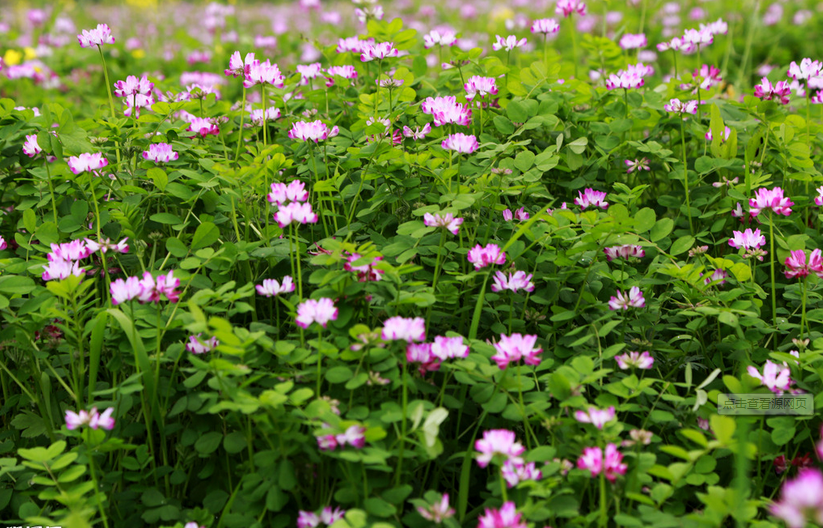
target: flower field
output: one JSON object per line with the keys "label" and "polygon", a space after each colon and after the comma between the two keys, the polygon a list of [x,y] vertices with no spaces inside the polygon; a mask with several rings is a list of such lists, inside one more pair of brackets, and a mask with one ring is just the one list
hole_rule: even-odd
{"label": "flower field", "polygon": [[231,528],[341,528],[823,527],[823,265],[821,144],[823,140],[823,6],[804,1],[514,0],[509,2],[339,1],[188,3],[126,2],[16,2],[0,12],[0,523],[5,526]]}

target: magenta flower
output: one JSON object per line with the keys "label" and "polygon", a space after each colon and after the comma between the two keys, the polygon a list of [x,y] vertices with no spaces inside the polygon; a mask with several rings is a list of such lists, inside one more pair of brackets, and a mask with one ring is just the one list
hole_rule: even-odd
{"label": "magenta flower", "polygon": [[110,290],[112,298],[112,304],[117,305],[135,298],[141,294],[142,290],[142,285],[139,277],[134,276],[124,279],[120,278],[110,283]]}
{"label": "magenta flower", "polygon": [[785,391],[788,391],[791,383],[789,368],[783,368],[767,359],[762,374],[755,367],[751,366],[747,367],[747,371],[750,376],[759,380],[761,384],[776,394],[781,394]]}
{"label": "magenta flower", "polygon": [[305,188],[305,184],[301,181],[297,180],[293,180],[288,184],[278,182],[271,184],[271,192],[267,196],[267,200],[272,203],[280,206],[288,202],[305,202],[308,198],[308,192]]}
{"label": "magenta flower", "polygon": [[616,296],[611,297],[608,303],[611,310],[627,310],[631,307],[640,308],[645,307],[645,300],[642,291],[637,287],[635,286],[630,288],[628,295],[624,295],[618,288]]}
{"label": "magenta flower", "polygon": [[263,109],[250,109],[250,125],[261,127],[265,125],[269,121],[273,121],[281,117],[281,113],[279,109],[275,107],[270,107],[265,110],[265,113]]}
{"label": "magenta flower", "polygon": [[427,114],[433,115],[457,104],[455,96],[439,96],[435,97],[427,97],[421,104],[421,110]]}
{"label": "magenta flower", "polygon": [[285,78],[281,73],[277,64],[273,64],[267,59],[263,64],[257,59],[249,66],[244,78],[244,87],[249,88],[258,84],[264,85],[268,84],[280,88],[284,87]]}
{"label": "magenta flower", "polygon": [[428,372],[433,372],[439,370],[441,363],[439,359],[431,354],[431,344],[427,343],[408,343],[406,350],[406,358],[409,363],[420,363],[418,369],[421,375],[425,375]]}
{"label": "magenta flower", "polygon": [[139,78],[133,75],[127,76],[125,81],[121,80],[114,83],[114,95],[118,97],[131,97],[137,95],[149,95],[154,88],[154,84],[148,80],[147,75],[144,74],[141,78]]}
{"label": "magenta flower", "polygon": [[697,108],[698,102],[694,100],[681,102],[678,98],[672,98],[669,103],[664,105],[664,110],[677,114],[690,114],[695,115],[697,112]]}
{"label": "magenta flower", "polygon": [[424,213],[424,225],[431,227],[436,227],[445,228],[454,235],[458,234],[460,226],[463,222],[464,218],[455,218],[452,213],[446,213],[442,215],[439,213],[434,214],[428,213]]}
{"label": "magenta flower", "polygon": [[449,495],[444,493],[440,501],[430,505],[426,508],[419,506],[418,505],[417,510],[424,519],[434,522],[436,524],[442,524],[443,521],[451,517],[455,514],[455,510],[449,506]]}
{"label": "magenta flower", "polygon": [[581,0],[557,0],[556,4],[555,13],[558,15],[563,15],[564,17],[568,17],[575,12],[581,16],[586,16],[586,4]]}
{"label": "magenta flower", "polygon": [[480,269],[495,264],[501,265],[505,263],[506,259],[506,254],[500,250],[499,246],[493,243],[490,243],[484,247],[478,244],[468,252],[467,259],[470,262],[474,264],[475,269]]}
{"label": "magenta flower", "polygon": [[336,320],[338,316],[338,310],[335,306],[333,300],[329,298],[322,298],[318,300],[312,299],[305,301],[297,306],[296,324],[305,329],[315,322],[326,328],[327,323],[331,320]]}
{"label": "magenta flower", "polygon": [[521,456],[526,449],[520,443],[516,441],[516,434],[512,431],[501,429],[483,431],[483,438],[475,441],[475,450],[479,452],[477,459],[477,463],[481,468],[485,468],[491,460],[497,456],[502,457],[503,461],[511,461],[515,463],[523,464],[523,460]]}
{"label": "magenta flower", "polygon": [[543,19],[534,20],[531,26],[531,33],[541,33],[545,35],[557,33],[559,30],[559,23],[554,19],[549,18]]}
{"label": "magenta flower", "polygon": [[758,216],[761,211],[765,209],[770,209],[776,214],[788,216],[792,213],[791,208],[794,204],[788,197],[784,197],[783,190],[779,186],[771,190],[764,188],[760,188],[755,191],[755,197],[750,199],[750,215],[754,217]]}
{"label": "magenta flower", "polygon": [[114,44],[115,40],[108,25],[99,23],[95,29],[87,30],[82,30],[81,34],[77,35],[78,40],[81,48],[85,48],[93,46],[100,46],[104,44]]}
{"label": "magenta flower", "polygon": [[298,528],[318,528],[320,521],[319,517],[315,512],[301,511],[298,512],[297,525]]}
{"label": "magenta flower", "polygon": [[497,353],[490,358],[496,363],[501,370],[505,370],[509,363],[516,362],[523,360],[526,365],[539,365],[541,361],[540,356],[543,349],[535,346],[537,338],[537,335],[523,335],[515,333],[510,336],[500,335],[500,341],[494,344]]}
{"label": "magenta flower", "polygon": [[627,33],[622,36],[619,42],[619,46],[625,50],[632,49],[642,48],[646,47],[648,43],[645,34],[631,34]]}
{"label": "magenta flower", "polygon": [[642,171],[640,170],[650,171],[649,160],[646,158],[639,158],[641,159],[629,160],[624,160],[624,163],[627,167],[627,173],[629,174],[635,171]]}
{"label": "magenta flower", "polygon": [[713,33],[707,29],[686,29],[683,36],[683,41],[687,44],[695,46],[705,46],[713,43]]}
{"label": "magenta flower", "polygon": [[83,153],[78,156],[69,157],[67,163],[72,172],[76,175],[88,171],[94,172],[108,165],[108,160],[104,158],[101,153]]}
{"label": "magenta flower", "polygon": [[360,40],[359,36],[352,36],[354,37],[342,38],[339,39],[336,51],[339,53],[351,52],[359,54],[363,53],[366,45],[374,45],[374,38]]}
{"label": "magenta flower", "polygon": [[375,60],[382,60],[386,58],[399,56],[399,51],[394,47],[392,42],[385,42],[381,43],[366,43],[363,47],[361,55],[361,62],[369,62]]}
{"label": "magenta flower", "polygon": [[452,46],[456,44],[457,41],[456,32],[449,30],[441,32],[433,29],[431,32],[423,36],[425,49],[430,49],[436,45],[443,46]]}
{"label": "magenta flower", "polygon": [[803,58],[799,66],[795,61],[791,62],[787,72],[787,76],[795,80],[808,80],[820,76],[823,71],[823,64],[819,61],[814,61],[809,58]]}
{"label": "magenta flower", "polygon": [[542,472],[536,468],[535,462],[531,462],[524,464],[517,464],[510,461],[506,461],[501,469],[501,473],[509,488],[512,488],[519,484],[520,482],[530,480],[536,481],[542,479]]}
{"label": "magenta flower", "polygon": [[[730,137],[731,129],[727,126],[725,126],[723,135],[720,140],[721,140],[721,143],[725,142]],[[713,135],[711,129],[710,129],[706,132],[705,137],[706,141],[712,141],[713,139]]]}
{"label": "magenta flower", "polygon": [[416,126],[414,130],[407,126],[403,126],[403,135],[416,141],[424,139],[431,131],[431,125],[428,123],[421,128]]}
{"label": "magenta flower", "polygon": [[197,336],[191,335],[186,346],[186,350],[197,355],[209,352],[216,348],[220,344],[216,337],[212,337],[208,340],[202,341],[200,339],[201,334],[197,334]]}
{"label": "magenta flower", "polygon": [[820,187],[815,190],[818,192],[818,197],[817,195],[814,199],[814,203],[818,206],[823,206],[823,186]]}
{"label": "magenta flower", "polygon": [[301,121],[293,123],[292,127],[288,134],[288,138],[304,141],[313,141],[316,143],[338,135],[339,131],[337,125],[331,129],[324,123],[319,120],[311,122],[303,122]]}
{"label": "magenta flower", "polygon": [[797,477],[793,480],[786,481],[781,490],[781,498],[770,507],[770,514],[786,522],[788,528],[803,528],[810,522],[817,524],[823,524],[823,474],[817,469],[807,468],[799,470]]}
{"label": "magenta flower", "polygon": [[383,256],[378,256],[373,258],[366,264],[356,265],[353,263],[366,258],[356,253],[355,253],[349,256],[349,257],[344,265],[344,270],[356,273],[358,278],[358,282],[364,282],[377,281],[381,280],[381,275],[385,273],[384,271],[374,267],[375,264],[383,259]]}
{"label": "magenta flower", "polygon": [[647,369],[651,369],[653,365],[654,360],[647,350],[641,353],[636,351],[631,351],[615,357],[615,359],[620,369],[625,370],[630,368]]}
{"label": "magenta flower", "polygon": [[109,238],[101,239],[98,243],[85,237],[84,242],[90,254],[100,251],[104,254],[110,251],[122,253],[127,253],[129,249],[127,242],[128,236],[117,243],[112,243]]}
{"label": "magenta flower", "polygon": [[333,524],[337,521],[344,518],[346,511],[341,509],[342,508],[337,507],[332,510],[331,506],[326,506],[321,510],[320,515],[320,521],[329,526]]}
{"label": "magenta flower", "polygon": [[806,254],[804,250],[791,251],[790,256],[786,258],[785,263],[786,269],[784,273],[787,279],[800,278],[805,278],[811,272],[816,273],[819,277],[823,278],[823,257],[820,249],[814,249],[809,256],[808,263],[806,263]]}
{"label": "magenta flower", "polygon": [[526,221],[530,218],[530,214],[526,212],[524,207],[521,207],[514,213],[508,208],[504,210],[502,214],[505,221],[509,222],[516,218],[521,222]]}
{"label": "magenta flower", "polygon": [[47,255],[48,261],[58,261],[62,260],[71,261],[81,260],[89,256],[92,252],[83,240],[74,240],[69,242],[58,244],[51,244],[50,246],[52,251]]}
{"label": "magenta flower", "polygon": [[42,152],[37,140],[37,134],[33,134],[31,135],[26,135],[26,140],[24,144],[22,149],[24,153],[28,156],[32,158],[38,154]]}
{"label": "magenta flower", "polygon": [[535,284],[531,282],[533,275],[522,271],[518,271],[506,274],[498,270],[495,274],[494,281],[491,287],[492,292],[497,292],[503,290],[508,290],[515,292],[521,289],[531,293],[535,289]]}
{"label": "magenta flower", "polygon": [[308,64],[310,65],[297,65],[296,69],[301,75],[301,85],[309,85],[311,80],[321,76],[322,68],[322,64],[318,62],[319,63]]}
{"label": "magenta flower", "polygon": [[230,58],[229,63],[229,68],[223,71],[226,76],[238,77],[241,76],[245,77],[249,71],[250,67],[255,61],[255,53],[247,53],[244,60],[239,51],[235,51]]}
{"label": "magenta flower", "polygon": [[329,75],[342,77],[346,79],[357,79],[358,75],[356,70],[354,66],[348,65],[341,66],[333,66],[329,67],[326,71]]}
{"label": "magenta flower", "polygon": [[455,337],[436,336],[431,346],[431,354],[442,361],[449,359],[460,358],[462,359],[468,357],[469,351],[469,346],[463,343],[463,338],[459,336]]}
{"label": "magenta flower", "polygon": [[114,429],[115,421],[111,416],[114,411],[113,407],[108,408],[102,413],[98,413],[96,406],[89,412],[82,410],[77,413],[67,410],[65,416],[66,429],[73,430],[85,425],[93,429],[103,428],[109,430]]}
{"label": "magenta flower", "polygon": [[346,445],[350,445],[358,449],[362,449],[365,444],[365,434],[366,430],[364,427],[357,425],[349,426],[344,433],[335,436],[338,445],[342,447]]}
{"label": "magenta flower", "polygon": [[455,151],[459,153],[470,154],[477,150],[479,147],[476,137],[473,135],[466,135],[462,133],[454,133],[456,134],[451,134],[444,140],[443,140],[441,145],[443,149],[448,150]]}
{"label": "magenta flower", "polygon": [[290,293],[296,289],[291,276],[284,276],[281,283],[274,279],[264,279],[261,285],[256,285],[256,289],[259,295],[270,297],[277,296],[284,293]]}
{"label": "magenta flower", "polygon": [[593,425],[598,429],[602,429],[609,422],[615,419],[615,409],[613,405],[608,408],[603,410],[594,407],[590,407],[585,411],[581,410],[575,411],[575,417],[578,422],[583,423],[589,423]]}
{"label": "magenta flower", "polygon": [[527,523],[522,518],[522,514],[516,511],[516,506],[514,502],[505,502],[499,510],[486,508],[484,514],[478,518],[478,528],[527,528]]}
{"label": "magenta flower", "polygon": [[324,451],[328,450],[332,451],[336,449],[338,445],[336,440],[335,435],[322,435],[316,437],[319,449]]}
{"label": "magenta flower", "polygon": [[641,258],[645,256],[645,250],[639,245],[626,244],[626,245],[604,248],[604,252],[607,257],[607,261],[611,261],[618,258],[622,258],[627,260],[630,258]]}
{"label": "magenta flower", "polygon": [[8,246],[8,245],[5,239],[1,236],[0,237],[0,250],[5,250]]}
{"label": "magenta flower", "polygon": [[465,91],[467,92],[466,99],[470,101],[474,99],[474,97],[478,95],[482,98],[489,94],[494,95],[498,94],[498,90],[494,77],[471,76],[464,86]]}
{"label": "magenta flower", "polygon": [[404,318],[399,316],[395,316],[385,320],[381,335],[382,339],[387,341],[392,340],[396,340],[405,341],[409,343],[425,341],[425,320],[419,317],[411,318]]}
{"label": "magenta flower", "polygon": [[603,472],[608,480],[613,483],[616,479],[618,475],[626,474],[627,466],[621,462],[623,455],[617,450],[617,446],[612,443],[608,443],[604,453],[601,448],[597,447],[584,448],[583,453],[577,462],[578,469],[586,469],[590,471],[593,478]]}
{"label": "magenta flower", "polygon": [[607,193],[588,188],[583,191],[578,191],[579,196],[575,198],[574,203],[584,209],[588,208],[590,206],[594,206],[599,207],[604,210],[608,208],[608,202],[605,202],[606,194]]}
{"label": "magenta flower", "polygon": [[[455,124],[463,126],[469,126],[471,122],[472,112],[468,105],[458,104],[454,104],[449,106],[444,107],[433,113],[434,125],[438,127],[450,124]],[[473,136],[465,136],[468,137],[475,137]]]}
{"label": "magenta flower", "polygon": [[512,35],[507,36],[505,39],[496,34],[496,42],[492,46],[493,50],[497,51],[504,50],[509,52],[516,48],[521,47],[527,43],[527,39],[525,37],[519,40],[518,40],[516,36]]}
{"label": "magenta flower", "polygon": [[179,293],[174,289],[180,286],[180,279],[173,277],[173,271],[169,271],[168,275],[161,275],[155,280],[151,273],[146,270],[141,281],[141,290],[138,296],[139,302],[143,304],[150,302],[159,302],[162,297],[166,297],[170,302],[175,303],[179,300]]}
{"label": "magenta flower", "polygon": [[791,88],[788,82],[784,81],[780,81],[772,85],[766,76],[761,79],[761,84],[756,85],[754,89],[754,94],[755,96],[764,100],[771,100],[773,99],[784,105],[789,103],[789,97],[791,94]]}
{"label": "magenta flower", "polygon": [[55,280],[63,280],[73,275],[79,277],[85,277],[85,270],[80,268],[79,262],[67,260],[54,260],[43,266],[42,279],[46,281]]}
{"label": "magenta flower", "polygon": [[[715,269],[713,273],[704,279],[704,284],[708,285],[716,281],[718,286],[726,283],[725,279],[729,276],[727,272],[721,269]],[[701,278],[703,275],[701,272]]]}
{"label": "magenta flower", "polygon": [[173,146],[171,144],[163,143],[149,144],[149,150],[142,153],[144,159],[158,163],[163,163],[171,161],[175,161],[179,158],[179,154],[173,150]]}
{"label": "magenta flower", "polygon": [[219,135],[219,129],[216,123],[212,119],[206,118],[193,117],[187,130],[190,132],[194,132],[202,137],[209,135]]}
{"label": "magenta flower", "polygon": [[743,249],[748,251],[758,249],[766,243],[765,236],[761,234],[760,228],[753,231],[748,227],[744,232],[737,231],[733,231],[733,237],[728,240],[729,246],[739,249]]}
{"label": "magenta flower", "polygon": [[274,219],[278,224],[281,229],[294,222],[302,224],[313,223],[317,223],[318,219],[317,214],[313,212],[311,204],[309,203],[290,202],[286,205],[280,206],[278,210],[274,215]]}

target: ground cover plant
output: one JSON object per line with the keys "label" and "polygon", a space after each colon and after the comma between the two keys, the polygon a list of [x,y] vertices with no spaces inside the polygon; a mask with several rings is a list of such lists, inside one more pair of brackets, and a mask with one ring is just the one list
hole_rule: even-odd
{"label": "ground cover plant", "polygon": [[4,524],[79,527],[97,526],[364,528],[443,526],[451,528],[802,526],[823,524],[821,413],[719,414],[725,394],[760,395],[772,408],[790,398],[820,407],[823,337],[820,141],[823,95],[820,6],[805,2],[592,1],[424,2],[161,3],[131,0],[124,3],[18,3],[0,13],[0,317],[0,511]]}

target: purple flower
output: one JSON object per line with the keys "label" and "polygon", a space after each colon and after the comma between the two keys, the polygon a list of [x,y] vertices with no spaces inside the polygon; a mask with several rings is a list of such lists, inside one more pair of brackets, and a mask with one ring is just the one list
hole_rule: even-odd
{"label": "purple flower", "polygon": [[484,247],[478,244],[468,252],[467,258],[469,262],[473,263],[476,269],[481,269],[490,265],[495,264],[501,265],[505,263],[506,259],[506,254],[500,250],[499,246],[493,243],[489,243]]}
{"label": "purple flower", "polygon": [[509,363],[516,362],[523,360],[526,365],[539,365],[541,361],[539,356],[542,352],[542,348],[536,347],[537,335],[522,335],[516,332],[510,336],[501,334],[500,341],[494,344],[497,353],[490,358],[497,363],[500,370],[505,370]]}
{"label": "purple flower", "polygon": [[108,165],[108,160],[104,158],[101,153],[83,153],[78,156],[69,157],[67,163],[72,172],[76,175],[88,171],[97,171]]}
{"label": "purple flower", "polygon": [[508,275],[498,270],[495,274],[494,281],[491,287],[492,292],[497,292],[503,290],[508,290],[515,292],[521,289],[531,293],[535,289],[535,284],[531,282],[533,275],[522,271],[517,271],[513,274],[509,273]]}
{"label": "purple flower", "polygon": [[584,209],[588,208],[590,206],[594,206],[599,207],[604,210],[608,208],[609,203],[604,201],[606,197],[606,193],[601,191],[596,191],[590,188],[588,188],[583,191],[578,191],[579,196],[575,198],[574,203]]}
{"label": "purple flower", "polygon": [[505,39],[496,34],[496,42],[492,46],[493,50],[497,51],[504,50],[508,52],[516,48],[521,47],[527,43],[527,39],[525,38],[518,40],[516,36],[512,35],[507,36]]}
{"label": "purple flower", "polygon": [[87,48],[95,45],[100,46],[103,44],[114,44],[115,40],[108,25],[99,23],[95,29],[87,30],[82,30],[81,34],[77,35],[81,48]]}

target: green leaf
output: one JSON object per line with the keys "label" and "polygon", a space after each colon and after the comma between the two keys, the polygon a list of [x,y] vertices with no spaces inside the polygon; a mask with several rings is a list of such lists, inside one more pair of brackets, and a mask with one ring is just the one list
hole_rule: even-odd
{"label": "green leaf", "polygon": [[176,225],[184,223],[177,215],[170,213],[157,213],[150,216],[149,220],[163,224],[172,225]]}
{"label": "green leaf", "polygon": [[223,440],[223,436],[222,433],[214,432],[210,432],[203,435],[196,441],[195,446],[196,451],[202,455],[208,455],[217,450]]}
{"label": "green leaf", "polygon": [[326,380],[333,384],[343,383],[347,381],[352,378],[353,374],[352,370],[345,366],[337,366],[339,367],[334,367],[326,371],[325,376]]}
{"label": "green leaf", "polygon": [[367,512],[378,517],[381,517],[385,518],[393,516],[396,512],[396,507],[383,499],[378,497],[372,497],[364,500],[364,505]]}
{"label": "green leaf", "polygon": [[23,222],[24,226],[28,233],[35,233],[37,226],[36,219],[36,215],[33,209],[26,209],[23,213]]}
{"label": "green leaf", "polygon": [[674,226],[673,220],[669,218],[663,218],[658,220],[651,229],[650,236],[650,240],[654,242],[658,242],[670,234]]}
{"label": "green leaf", "polygon": [[651,229],[655,226],[656,219],[656,215],[654,210],[650,208],[642,208],[635,216],[635,226],[638,234],[641,234]]}
{"label": "green leaf", "polygon": [[786,444],[793,439],[796,433],[796,428],[793,426],[789,427],[782,427],[774,429],[771,434],[771,438],[773,442],[777,445],[781,446]]}
{"label": "green leaf", "polygon": [[529,168],[530,169],[533,163],[535,158],[535,154],[530,151],[527,150],[519,152],[514,161],[514,166],[522,172],[526,172]]}
{"label": "green leaf", "polygon": [[163,169],[154,167],[147,170],[147,176],[153,181],[155,185],[160,191],[164,191],[168,183],[168,177]]}
{"label": "green leaf", "polygon": [[526,110],[524,106],[518,101],[510,101],[506,109],[507,115],[510,120],[515,123],[523,123],[528,120],[528,115]]}
{"label": "green leaf", "polygon": [[6,275],[4,276],[0,276],[0,293],[5,294],[10,296],[15,295],[22,295],[32,292],[36,287],[35,283],[31,278],[15,275]]}
{"label": "green leaf", "polygon": [[689,235],[685,235],[677,239],[672,245],[670,252],[673,256],[678,255],[687,251],[692,248],[695,242],[695,238]]}
{"label": "green leaf", "polygon": [[723,415],[712,415],[710,418],[710,425],[720,443],[725,446],[730,444],[734,435],[736,428],[736,423],[732,417]]}
{"label": "green leaf", "polygon": [[227,453],[231,454],[235,454],[240,452],[247,447],[246,437],[239,431],[233,431],[224,438],[223,442],[223,446]]}
{"label": "green leaf", "polygon": [[219,230],[216,225],[211,222],[204,222],[200,224],[195,232],[191,245],[191,249],[195,251],[213,244],[219,239]]}

